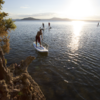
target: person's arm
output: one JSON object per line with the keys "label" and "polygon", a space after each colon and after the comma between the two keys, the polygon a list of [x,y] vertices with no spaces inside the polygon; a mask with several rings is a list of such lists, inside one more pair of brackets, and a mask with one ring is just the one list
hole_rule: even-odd
{"label": "person's arm", "polygon": [[36,48],[37,46],[37,38],[35,36],[36,42]]}
{"label": "person's arm", "polygon": [[41,37],[43,41],[43,32],[41,36]]}

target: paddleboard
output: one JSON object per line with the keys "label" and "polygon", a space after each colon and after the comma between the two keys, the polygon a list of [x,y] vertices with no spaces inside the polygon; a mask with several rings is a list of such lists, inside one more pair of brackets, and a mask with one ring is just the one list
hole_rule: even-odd
{"label": "paddleboard", "polygon": [[48,49],[47,49],[41,45],[41,48],[40,45],[37,41],[37,48],[36,46],[36,42],[33,42],[33,44],[36,50],[40,52],[48,52]]}
{"label": "paddleboard", "polygon": [[47,28],[42,28],[40,29],[45,30]]}
{"label": "paddleboard", "polygon": [[48,27],[48,29],[52,29],[52,27]]}

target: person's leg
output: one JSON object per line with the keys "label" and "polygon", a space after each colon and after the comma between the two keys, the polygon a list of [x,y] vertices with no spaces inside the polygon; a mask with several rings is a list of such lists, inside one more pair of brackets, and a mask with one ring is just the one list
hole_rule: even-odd
{"label": "person's leg", "polygon": [[40,48],[41,46],[41,40],[40,42]]}
{"label": "person's leg", "polygon": [[40,45],[41,48],[41,43],[40,38],[39,36],[38,41]]}

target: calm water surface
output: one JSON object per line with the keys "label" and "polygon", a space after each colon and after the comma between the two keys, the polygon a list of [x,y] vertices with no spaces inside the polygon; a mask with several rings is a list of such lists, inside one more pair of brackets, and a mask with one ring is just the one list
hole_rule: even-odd
{"label": "calm water surface", "polygon": [[[10,36],[10,46],[11,48],[10,53],[5,56],[8,62],[8,65],[16,62],[19,63],[23,58],[23,60],[28,56],[35,56],[36,58],[30,65],[28,69],[29,73],[33,78],[40,86],[40,87],[44,94],[47,99],[48,100],[100,100],[100,27],[96,27],[97,23],[98,22],[79,22],[75,21],[71,22],[63,22],[59,21],[59,22],[55,21],[54,23],[52,20],[51,25],[52,29],[48,30],[48,29],[44,30],[43,35],[43,42],[47,44],[46,47],[48,44],[49,53],[47,54],[44,53],[42,54],[36,51],[32,44],[35,39],[35,36],[37,32],[42,25],[43,21],[19,21],[15,22],[17,29],[9,34]],[[48,22],[44,20],[45,27],[47,28]]]}

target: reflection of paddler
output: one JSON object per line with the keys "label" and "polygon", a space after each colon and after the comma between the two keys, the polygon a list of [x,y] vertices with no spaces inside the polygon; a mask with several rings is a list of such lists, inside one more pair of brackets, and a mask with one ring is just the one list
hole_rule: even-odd
{"label": "reflection of paddler", "polygon": [[36,39],[36,48],[37,46],[37,42],[39,42],[40,44],[40,48],[41,46],[40,34],[43,41],[42,30],[41,28],[40,31],[37,32]]}

